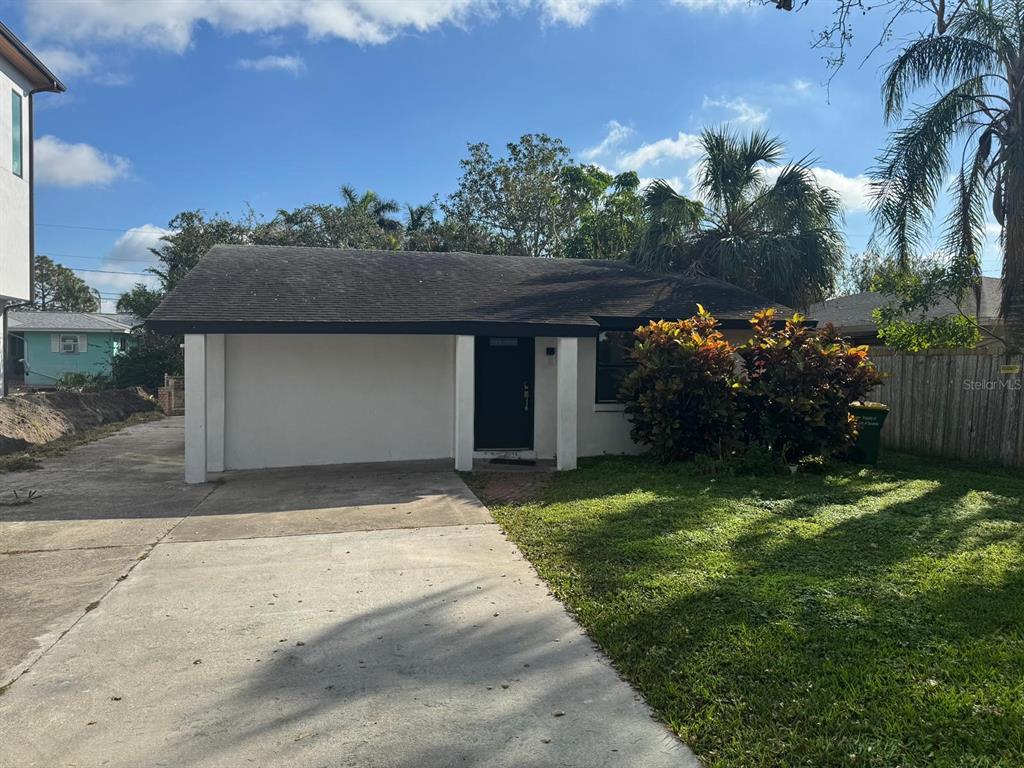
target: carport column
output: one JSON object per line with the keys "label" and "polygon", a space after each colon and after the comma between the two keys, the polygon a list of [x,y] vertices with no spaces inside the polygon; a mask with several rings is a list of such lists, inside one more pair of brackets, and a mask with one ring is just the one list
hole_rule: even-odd
{"label": "carport column", "polygon": [[207,463],[206,368],[206,337],[201,334],[186,334],[184,355],[185,373],[185,479],[186,483],[202,483],[206,481]]}
{"label": "carport column", "polygon": [[471,471],[473,462],[474,438],[474,370],[475,340],[473,336],[460,336],[455,337],[455,373],[454,448],[455,468],[459,471]]}
{"label": "carport column", "polygon": [[224,430],[225,408],[225,336],[221,334],[207,334],[206,339],[206,422],[207,444],[207,471],[212,472],[224,472]]}
{"label": "carport column", "polygon": [[557,392],[556,421],[556,456],[557,470],[574,470],[577,466],[577,430],[578,338],[560,337],[557,340],[556,370]]}

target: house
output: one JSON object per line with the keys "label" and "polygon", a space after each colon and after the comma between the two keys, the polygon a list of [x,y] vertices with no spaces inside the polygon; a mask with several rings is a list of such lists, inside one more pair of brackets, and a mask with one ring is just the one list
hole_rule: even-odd
{"label": "house", "polygon": [[475,458],[555,459],[558,469],[575,469],[578,456],[636,451],[622,404],[616,401],[617,384],[630,366],[624,352],[634,328],[650,319],[690,317],[699,302],[718,317],[727,333],[739,339],[749,335],[748,317],[771,302],[722,281],[646,273],[619,262],[440,253],[221,245],[212,248],[151,316],[146,325],[156,332],[185,335],[186,480],[202,483],[208,472],[303,465],[452,458],[458,470],[471,470]]}
{"label": "house", "polygon": [[[32,298],[31,264],[34,244],[33,97],[39,92],[63,92],[66,88],[8,28],[0,22],[0,304],[5,321],[7,306],[28,301]],[[6,338],[6,329],[0,329],[0,346]],[[4,351],[0,347],[0,359]]]}
{"label": "house", "polygon": [[8,341],[9,349],[7,375],[11,386],[21,385],[31,388],[53,387],[64,373],[110,374],[113,357],[126,348],[132,341],[131,330],[140,323],[134,316],[126,314],[45,311],[41,312],[14,310],[8,313]]}
{"label": "house", "polygon": [[[884,343],[878,338],[877,329],[872,314],[874,310],[889,303],[892,299],[873,290],[835,298],[810,306],[808,315],[818,321],[819,325],[832,324],[855,343],[883,347]],[[959,309],[955,303],[945,298],[924,314],[926,318],[935,318],[963,313],[975,318],[981,327],[1001,338],[1003,325],[1000,317],[1001,293],[1002,282],[999,278],[982,277],[980,287],[980,302],[973,292],[963,301]],[[1002,346],[995,338],[983,332],[979,347]]]}

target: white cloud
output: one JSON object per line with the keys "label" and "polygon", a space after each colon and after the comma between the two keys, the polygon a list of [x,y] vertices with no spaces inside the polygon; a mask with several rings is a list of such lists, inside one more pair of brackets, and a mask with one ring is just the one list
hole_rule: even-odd
{"label": "white cloud", "polygon": [[79,53],[63,47],[42,47],[35,50],[37,57],[60,78],[73,78],[88,75],[94,72],[97,66],[97,59],[95,55],[88,53]]}
{"label": "white cloud", "polygon": [[699,136],[680,131],[675,139],[667,138],[639,146],[635,149],[620,156],[617,162],[620,168],[635,170],[669,160],[689,160],[699,157],[702,152]]}
{"label": "white cloud", "polygon": [[544,21],[555,23],[562,23],[572,26],[580,26],[586,23],[597,9],[602,6],[613,2],[617,4],[618,0],[540,0],[539,5]]}
{"label": "white cloud", "polygon": [[755,107],[741,97],[729,99],[725,98],[712,98],[705,96],[702,103],[702,108],[720,108],[730,111],[732,115],[729,122],[739,125],[746,125],[751,126],[761,124],[767,119],[769,112]]}
{"label": "white cloud", "polygon": [[35,141],[35,168],[36,180],[41,184],[69,188],[108,184],[127,175],[131,164],[126,158],[102,152],[89,144],[65,142],[51,135],[43,135]]}
{"label": "white cloud", "polygon": [[804,93],[810,90],[813,84],[809,81],[798,78],[791,81],[790,86],[793,91],[797,93]]}
{"label": "white cloud", "polygon": [[488,18],[509,7],[514,12],[535,9],[545,22],[578,26],[586,22],[599,7],[614,0],[523,0],[507,6],[488,0],[267,0],[79,0],[62,6],[60,14],[54,14],[46,3],[29,3],[27,9],[29,28],[35,36],[54,39],[88,41],[114,41],[181,52],[191,45],[196,27],[205,24],[225,32],[268,34],[287,28],[301,28],[311,39],[338,38],[361,44],[383,44],[405,31],[426,32],[443,25],[464,26],[475,18]]}
{"label": "white cloud", "polygon": [[722,13],[750,6],[749,0],[671,0],[671,4],[693,10],[716,10]]}
{"label": "white cloud", "polygon": [[592,161],[605,156],[633,134],[633,129],[612,119],[607,125],[607,133],[600,143],[592,147],[584,149],[579,153],[581,158]]}
{"label": "white cloud", "polygon": [[[870,180],[865,174],[859,174],[851,177],[834,170],[822,167],[813,167],[811,171],[819,184],[832,190],[838,195],[846,210],[853,213],[862,213],[870,210],[872,201]],[[767,179],[773,180],[781,173],[782,167],[777,166],[764,169],[763,173]]]}
{"label": "white cloud", "polygon": [[851,177],[831,169],[816,167],[811,170],[819,184],[836,192],[848,212],[865,212],[870,210],[872,204],[870,179],[866,175],[861,174]]}
{"label": "white cloud", "polygon": [[269,55],[256,59],[240,59],[237,63],[238,67],[245,70],[260,71],[283,71],[297,77],[305,72],[306,67],[302,58],[296,55]]}
{"label": "white cloud", "polygon": [[148,223],[128,230],[117,239],[109,252],[108,257],[115,263],[125,263],[132,262],[145,267],[152,266],[156,261],[150,249],[159,247],[162,243],[161,238],[171,233],[171,230]]}
{"label": "white cloud", "polygon": [[984,229],[986,237],[996,240],[1002,235],[1002,226],[996,222],[992,221],[986,221]]}
{"label": "white cloud", "polygon": [[162,237],[172,231],[149,223],[127,230],[114,243],[104,258],[95,269],[100,271],[78,271],[79,276],[91,286],[107,296],[103,301],[103,311],[113,311],[117,299],[110,296],[131,290],[136,284],[141,283],[150,287],[156,287],[158,281],[156,277],[148,274],[139,274],[156,264],[156,259],[149,249],[160,246]]}
{"label": "white cloud", "polygon": [[640,189],[642,190],[653,181],[660,180],[664,181],[670,185],[674,191],[684,196],[688,194],[684,179],[678,176],[668,176],[666,177],[640,177]]}

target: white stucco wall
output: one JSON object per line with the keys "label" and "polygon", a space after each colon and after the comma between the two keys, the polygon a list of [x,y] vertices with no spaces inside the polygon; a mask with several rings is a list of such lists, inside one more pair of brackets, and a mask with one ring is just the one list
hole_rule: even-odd
{"label": "white stucco wall", "polygon": [[[578,456],[643,452],[643,448],[633,443],[629,436],[630,426],[621,407],[616,405],[596,404],[596,338],[581,338],[579,342],[577,408],[577,422]],[[556,347],[557,339],[540,337],[536,339],[535,398],[535,450],[538,459],[549,459],[555,457],[556,397],[556,356],[547,356],[546,349]]]}
{"label": "white stucco wall", "polygon": [[[29,226],[29,182],[31,171],[29,160],[29,108],[28,85],[5,59],[0,58],[0,300],[25,300],[29,298],[30,249]],[[12,89],[22,95],[22,150],[23,174],[20,178],[12,172]]]}
{"label": "white stucco wall", "polygon": [[445,458],[453,457],[454,413],[454,336],[331,335],[226,335],[225,346],[224,469],[238,469],[361,462]]}

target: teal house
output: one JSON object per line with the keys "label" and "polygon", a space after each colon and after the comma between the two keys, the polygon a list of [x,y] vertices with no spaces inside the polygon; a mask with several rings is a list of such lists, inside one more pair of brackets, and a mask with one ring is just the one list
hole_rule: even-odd
{"label": "teal house", "polygon": [[40,311],[10,311],[8,315],[8,380],[11,387],[40,388],[54,387],[64,373],[110,374],[113,357],[126,349],[131,340],[131,329],[140,323],[136,317],[126,314]]}

